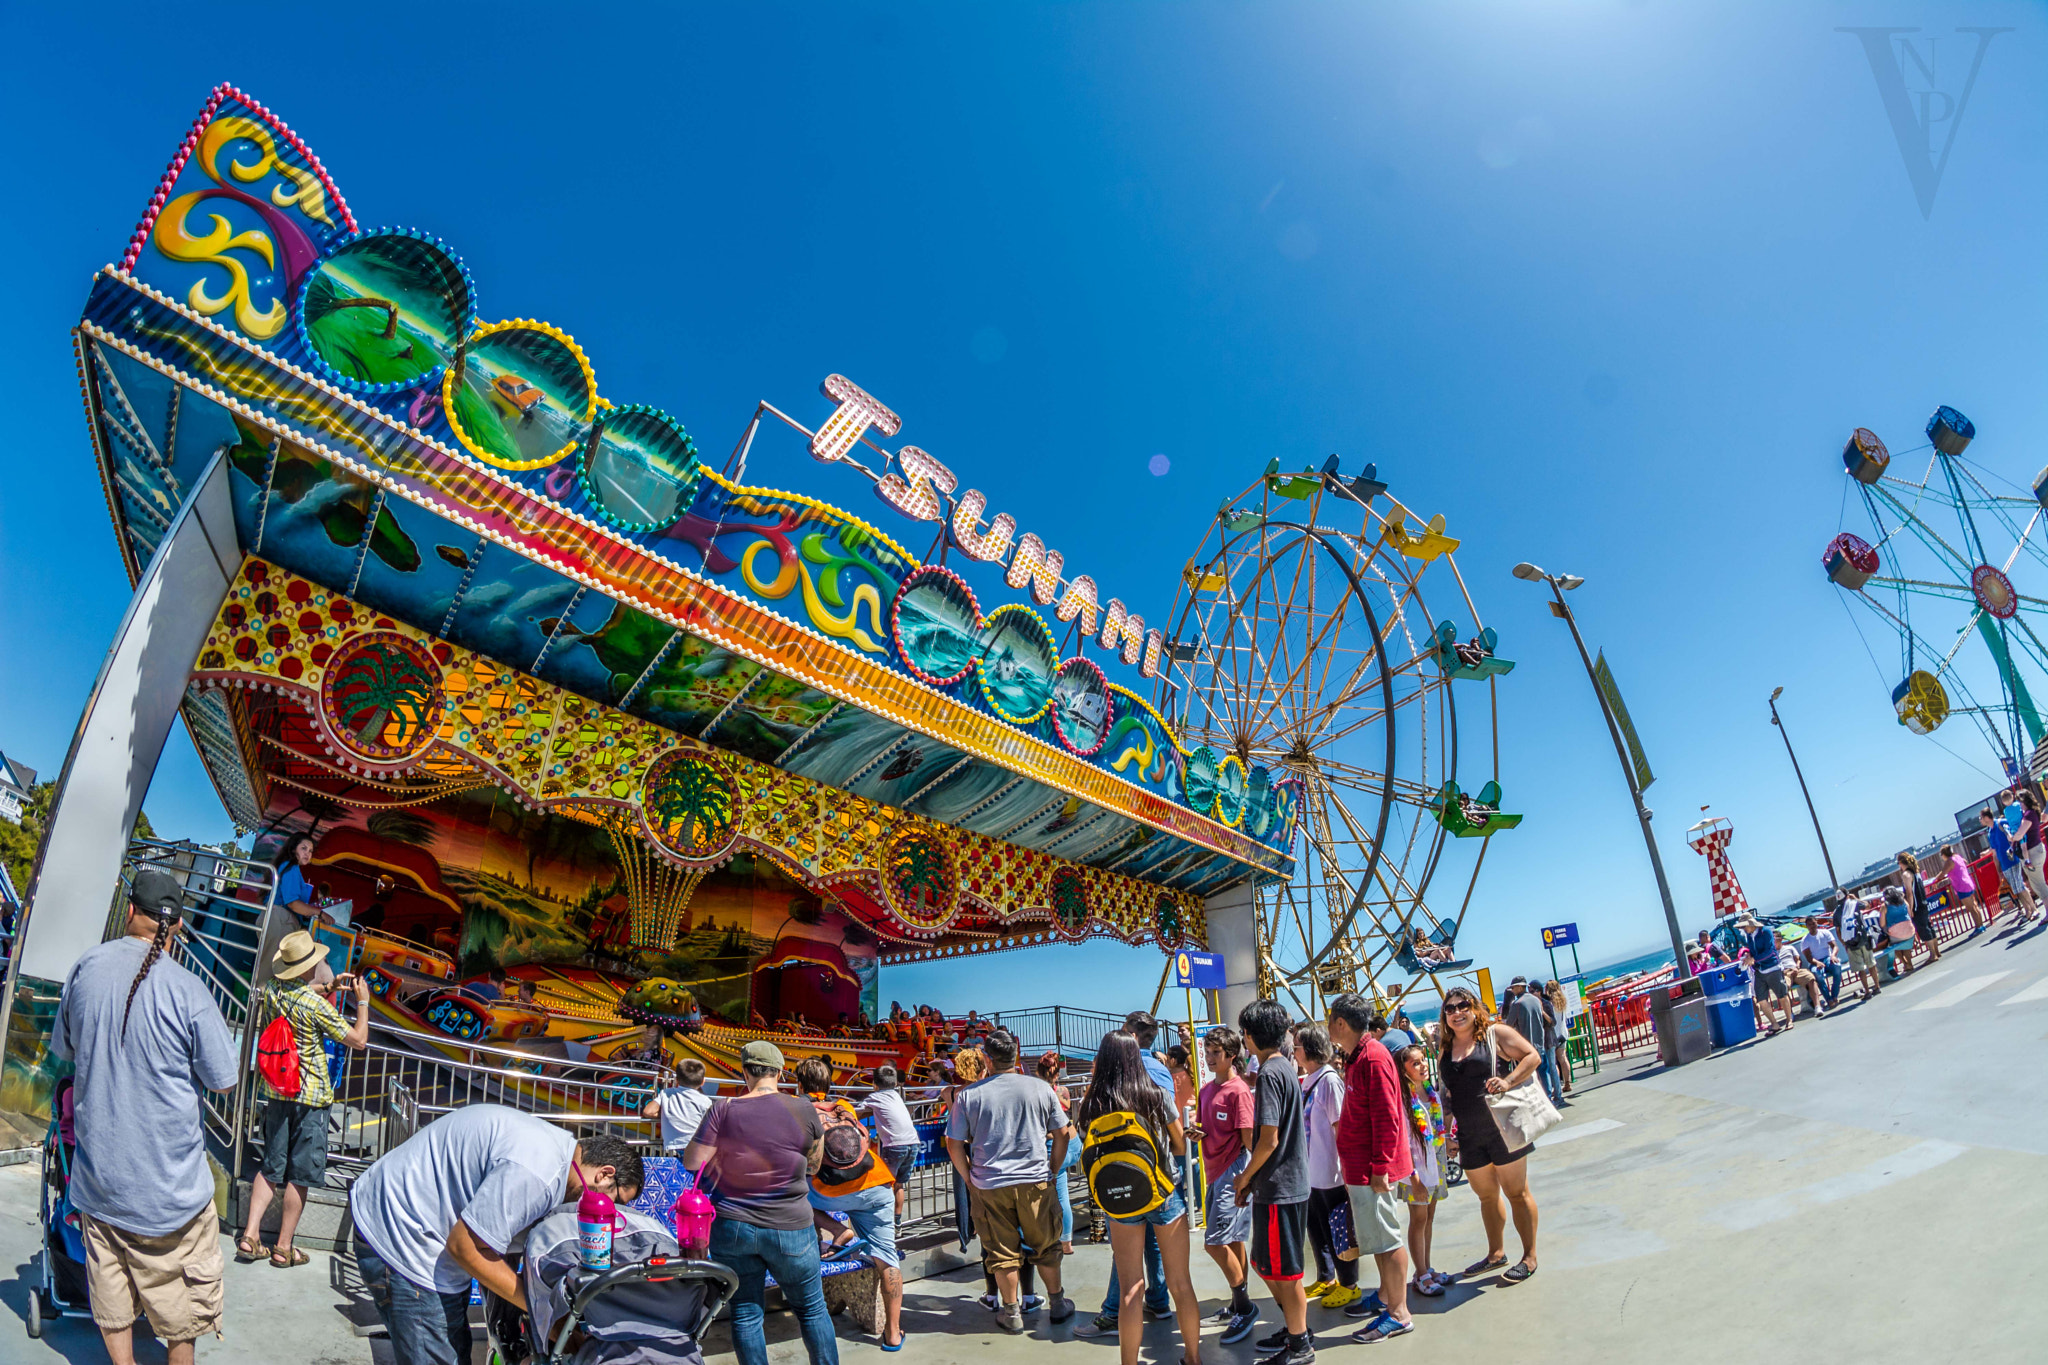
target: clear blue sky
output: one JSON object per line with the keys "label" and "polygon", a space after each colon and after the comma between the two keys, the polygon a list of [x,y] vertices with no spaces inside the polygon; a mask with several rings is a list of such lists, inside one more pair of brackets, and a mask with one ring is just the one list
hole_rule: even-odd
{"label": "clear blue sky", "polygon": [[[815,417],[819,379],[843,371],[907,415],[904,437],[933,451],[1156,621],[1214,506],[1268,460],[1373,459],[1408,503],[1448,514],[1466,578],[1518,669],[1503,685],[1503,777],[1524,826],[1495,840],[1463,943],[1503,972],[1539,965],[1538,925],[1578,920],[1590,961],[1622,957],[1659,940],[1655,892],[1608,744],[1564,630],[1507,571],[1520,558],[1587,577],[1575,605],[1616,668],[1660,778],[1650,793],[1684,921],[1707,917],[1706,869],[1680,838],[1704,802],[1737,824],[1733,856],[1754,902],[1770,907],[1822,880],[1810,830],[1763,700],[1778,683],[1839,863],[1852,866],[1935,832],[1990,785],[1987,748],[1960,724],[1919,741],[1891,719],[1896,644],[1871,632],[1875,666],[1817,561],[1842,518],[1841,442],[1860,423],[1909,448],[1937,402],[1975,418],[1980,461],[2025,484],[2048,456],[2043,321],[2048,76],[2038,7],[1742,4],[876,6],[288,7],[260,15],[121,5],[16,10],[1,89],[15,197],[0,226],[14,321],[5,335],[13,477],[0,519],[0,749],[54,772],[127,594],[88,450],[67,338],[93,268],[114,257],[209,86],[229,78],[281,113],[324,159],[360,220],[436,231],[469,259],[486,315],[549,319],[591,352],[605,393],[677,412],[708,451],[727,450],[758,398]],[[962,1007],[1148,999],[1159,956],[1099,945],[884,972],[883,994]],[[1863,47],[1840,24],[1926,25],[1938,87],[1958,96],[1975,42],[1957,23],[2014,26],[1989,46],[1930,213],[1923,216]],[[149,798],[159,830],[225,838],[226,822],[181,734]],[[817,472],[784,444],[756,470],[768,480],[817,487]]]}

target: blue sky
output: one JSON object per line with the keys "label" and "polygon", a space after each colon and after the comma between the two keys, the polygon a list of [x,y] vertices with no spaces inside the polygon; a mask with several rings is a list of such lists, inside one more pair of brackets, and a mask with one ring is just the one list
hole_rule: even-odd
{"label": "blue sky", "polygon": [[[1840,865],[1856,865],[1938,831],[1992,783],[1988,748],[1963,722],[1917,740],[1891,718],[1899,646],[1860,612],[1861,636],[1817,562],[1844,517],[1840,443],[1860,423],[1907,450],[1936,403],[1961,407],[1981,431],[1971,456],[2020,485],[2043,464],[2044,20],[2036,7],[1827,4],[1141,5],[622,7],[436,7],[357,5],[169,24],[160,6],[17,13],[0,103],[11,119],[15,210],[0,219],[15,319],[0,345],[12,382],[13,485],[0,518],[0,749],[54,772],[127,595],[83,428],[67,337],[94,267],[113,258],[210,85],[229,78],[278,111],[322,157],[360,219],[438,232],[467,257],[487,317],[542,317],[577,336],[609,397],[661,404],[722,454],[760,398],[815,420],[822,376],[843,371],[907,417],[902,439],[926,447],[1155,621],[1217,503],[1278,458],[1372,460],[1407,503],[1447,513],[1467,583],[1518,670],[1502,684],[1502,776],[1524,826],[1494,840],[1462,944],[1504,973],[1539,965],[1538,926],[1576,919],[1591,961],[1624,957],[1661,937],[1654,885],[1598,715],[1563,628],[1507,570],[1520,558],[1587,577],[1574,605],[1616,669],[1659,777],[1650,796],[1684,922],[1707,917],[1706,867],[1681,841],[1703,802],[1736,823],[1733,857],[1753,901],[1771,907],[1822,880],[1809,825],[1763,701],[1776,684]],[[1150,989],[1158,954],[1099,945],[884,972],[883,994],[962,1007],[1124,1001]],[[1945,95],[1959,97],[1976,41],[1957,21],[1996,26],[1929,214],[1923,215],[1854,25],[1910,26]],[[159,830],[225,838],[226,822],[181,734],[148,802]],[[763,446],[754,474],[872,508],[783,441]],[[1930,609],[1915,625],[1946,637],[1965,621]]]}

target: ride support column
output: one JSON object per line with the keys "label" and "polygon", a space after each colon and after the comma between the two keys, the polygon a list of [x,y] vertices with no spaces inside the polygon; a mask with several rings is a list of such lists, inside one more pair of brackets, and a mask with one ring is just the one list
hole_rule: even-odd
{"label": "ride support column", "polygon": [[1249,883],[1222,891],[1208,898],[1205,904],[1210,950],[1223,956],[1226,982],[1221,992],[1222,1022],[1234,1026],[1239,1011],[1258,997],[1258,969],[1255,896]]}

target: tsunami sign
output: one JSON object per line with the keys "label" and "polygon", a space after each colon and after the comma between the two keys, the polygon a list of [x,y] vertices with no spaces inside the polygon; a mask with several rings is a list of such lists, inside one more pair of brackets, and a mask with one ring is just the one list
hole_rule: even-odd
{"label": "tsunami sign", "polygon": [[1222,989],[1226,983],[1224,964],[1220,954],[1184,950],[1177,954],[1174,965],[1174,985],[1186,989]]}

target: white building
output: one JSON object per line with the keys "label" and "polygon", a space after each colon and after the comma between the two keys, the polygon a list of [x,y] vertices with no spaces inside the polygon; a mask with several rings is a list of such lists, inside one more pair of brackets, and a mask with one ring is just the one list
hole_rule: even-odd
{"label": "white building", "polygon": [[30,798],[30,792],[37,779],[36,771],[0,753],[0,818],[18,824]]}

